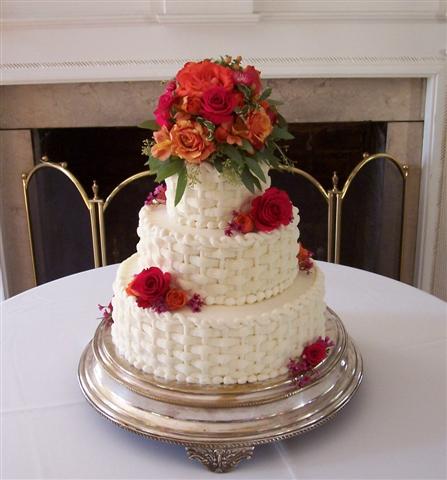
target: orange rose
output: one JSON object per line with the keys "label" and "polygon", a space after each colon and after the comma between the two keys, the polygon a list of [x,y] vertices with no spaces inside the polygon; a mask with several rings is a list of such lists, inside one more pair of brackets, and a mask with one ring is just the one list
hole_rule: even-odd
{"label": "orange rose", "polygon": [[201,97],[204,92],[210,88],[220,86],[229,92],[234,88],[233,70],[214,63],[208,60],[199,62],[192,62],[186,63],[184,67],[179,71],[176,77],[178,86],[176,92],[179,96],[196,96]]}
{"label": "orange rose", "polygon": [[253,231],[254,229],[254,224],[253,220],[250,215],[241,213],[235,216],[233,221],[237,224],[239,228],[241,233],[245,234]]}
{"label": "orange rose", "polygon": [[250,115],[247,121],[247,126],[249,131],[248,138],[254,147],[258,149],[262,148],[266,139],[271,133],[273,129],[270,118],[267,114],[263,108],[253,111]]}
{"label": "orange rose", "polygon": [[186,96],[182,98],[180,98],[179,108],[184,111],[190,114],[194,115],[198,115],[202,107],[200,98],[195,96]]}
{"label": "orange rose", "polygon": [[171,138],[175,154],[187,161],[188,163],[198,164],[207,159],[215,150],[215,145],[207,139],[207,131],[200,123],[187,120],[179,120],[170,131]]}
{"label": "orange rose", "polygon": [[270,104],[266,101],[264,100],[260,102],[261,106],[263,107],[270,119],[272,124],[274,124],[276,123],[278,119],[278,115],[276,111],[272,109]]}
{"label": "orange rose", "polygon": [[237,117],[235,122],[226,122],[220,125],[215,131],[214,135],[216,140],[221,143],[236,144],[242,147],[242,139],[248,138],[248,131],[246,125],[241,118]]}
{"label": "orange rose", "polygon": [[165,297],[165,301],[169,311],[177,310],[185,306],[187,302],[188,298],[186,292],[180,289],[172,289],[168,290]]}
{"label": "orange rose", "polygon": [[151,154],[156,158],[162,161],[166,160],[171,156],[172,152],[172,143],[169,132],[165,125],[158,131],[154,132],[153,137],[156,143],[151,147]]}

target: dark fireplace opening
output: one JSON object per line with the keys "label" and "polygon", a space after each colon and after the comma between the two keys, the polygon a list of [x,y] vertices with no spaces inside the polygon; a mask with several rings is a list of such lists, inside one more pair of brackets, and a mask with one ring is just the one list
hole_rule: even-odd
{"label": "dark fireplace opening", "polygon": [[[401,214],[399,201],[390,206],[400,187],[392,168],[380,161],[367,166],[352,184],[352,195],[346,198],[342,221],[341,263],[398,278],[399,274],[400,229],[395,227]],[[36,165],[45,156],[52,162],[65,163],[91,198],[93,179],[98,183],[100,198],[105,199],[121,181],[147,169],[144,165],[146,158],[141,155],[142,142],[150,135],[149,131],[133,127],[103,127],[95,128],[33,129],[33,140]],[[61,182],[58,189],[54,177],[45,178],[44,173],[34,187],[32,218],[37,280],[41,283],[94,266],[91,250],[91,230],[85,216],[85,205],[73,199],[73,192]],[[340,188],[365,153],[385,152],[387,129],[386,122],[345,122],[340,123],[324,123],[290,124],[290,130],[296,137],[286,145],[288,155],[295,166],[311,175],[327,190],[332,189],[332,173],[337,170]],[[146,176],[126,187],[111,202],[105,215],[107,237],[107,264],[120,262],[135,251],[137,240],[138,211],[153,186],[153,178]],[[327,260],[327,203],[305,178],[273,171],[271,183],[285,188],[300,211],[300,237],[307,247],[314,252],[317,259]],[[70,210],[69,216],[58,213],[58,205]],[[53,214],[45,216],[44,210],[50,205]],[[79,237],[77,242],[67,240],[72,234]],[[56,253],[57,245],[66,254]]]}

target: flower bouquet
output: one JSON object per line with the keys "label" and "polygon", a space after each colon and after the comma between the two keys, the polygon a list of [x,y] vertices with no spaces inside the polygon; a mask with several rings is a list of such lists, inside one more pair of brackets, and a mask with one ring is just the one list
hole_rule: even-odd
{"label": "flower bouquet", "polygon": [[193,183],[196,176],[194,170],[203,162],[209,162],[221,173],[231,180],[240,181],[253,193],[261,188],[261,183],[266,181],[262,165],[276,167],[281,163],[287,163],[287,158],[277,141],[294,138],[287,130],[286,120],[277,112],[277,106],[280,102],[270,99],[271,88],[262,91],[260,73],[252,66],[241,67],[241,57],[234,59],[227,56],[218,60],[207,59],[199,62],[189,62],[177,73],[176,77],[168,82],[154,112],[155,120],[143,122],[139,127],[154,130],[153,138],[144,142],[143,153],[149,157],[148,163],[150,170],[156,173],[156,181],[160,182],[173,175],[178,175],[175,204],[180,201],[188,183]]}

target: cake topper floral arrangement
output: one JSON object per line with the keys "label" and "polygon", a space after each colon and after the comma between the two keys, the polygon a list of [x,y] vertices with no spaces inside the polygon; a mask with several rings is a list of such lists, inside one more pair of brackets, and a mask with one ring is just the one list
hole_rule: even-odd
{"label": "cake topper floral arrangement", "polygon": [[271,88],[262,89],[259,71],[252,66],[241,66],[241,57],[224,56],[217,60],[206,59],[198,62],[188,62],[166,86],[164,93],[159,97],[157,108],[154,112],[155,120],[143,122],[140,127],[154,130],[152,139],[144,142],[143,153],[149,157],[148,163],[150,170],[156,173],[156,181],[160,182],[173,175],[178,174],[175,198],[175,205],[180,201],[188,183],[194,181],[194,168],[186,168],[208,162],[228,178],[242,182],[253,193],[261,188],[261,183],[266,181],[262,165],[273,167],[289,162],[278,141],[294,138],[287,130],[286,120],[277,112],[278,101],[271,100]]}

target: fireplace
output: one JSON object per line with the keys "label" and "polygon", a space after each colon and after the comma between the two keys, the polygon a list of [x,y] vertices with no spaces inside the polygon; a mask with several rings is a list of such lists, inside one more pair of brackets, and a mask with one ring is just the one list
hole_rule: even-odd
{"label": "fireplace", "polygon": [[[19,173],[29,171],[42,155],[47,155],[51,161],[66,162],[90,195],[92,180],[98,181],[100,197],[105,198],[113,186],[130,174],[143,170],[144,157],[140,155],[141,140],[148,134],[132,126],[149,117],[155,102],[163,87],[159,82],[115,82],[111,83],[14,86],[1,87],[5,108],[2,113],[4,155],[14,157],[14,165],[8,164],[11,178],[7,194],[11,213],[22,210],[20,216],[8,223],[11,233],[4,244],[22,248],[19,258],[9,258],[9,272],[22,271],[20,275],[11,274],[11,294],[32,286],[31,265]],[[277,79],[266,81],[285,103],[282,109],[296,136],[296,147],[290,146],[289,154],[299,167],[310,172],[326,189],[331,187],[333,170],[337,170],[340,187],[354,165],[360,161],[364,152],[386,151],[402,162],[410,165],[406,211],[408,215],[404,227],[405,242],[403,256],[402,280],[413,283],[423,122],[425,82],[421,79],[378,79]],[[356,249],[341,249],[340,262],[379,272],[397,279],[399,267],[395,251],[400,241],[399,232],[394,232],[392,241],[377,236],[385,230],[368,212],[368,226],[366,230],[354,229],[345,214],[343,230],[348,237],[363,236],[355,240]],[[315,210],[310,193],[294,200],[302,211],[301,230],[302,238],[315,251],[317,258],[325,260],[327,253],[324,238],[327,227],[325,216]],[[129,223],[116,231],[125,232],[125,246],[117,241],[118,234],[111,234],[107,248],[108,264],[119,261],[134,250],[137,206],[143,202],[147,187],[142,187],[133,199]],[[379,259],[370,257],[370,246],[360,256],[361,245],[380,241],[395,252]],[[370,178],[379,175],[374,181],[378,193],[386,182],[384,174],[390,175],[383,165]],[[91,256],[88,263],[73,267],[68,273],[93,266]],[[128,159],[109,167],[112,156]],[[54,272],[38,281],[45,281],[62,273]],[[346,212],[359,202],[345,203]],[[305,184],[299,187],[306,192]],[[96,154],[91,148],[99,148]]]}
{"label": "fireplace", "polygon": [[[402,222],[402,180],[393,168],[387,168],[387,162],[383,160],[372,163],[356,181],[344,209],[339,261],[345,265],[365,269],[397,279],[400,277],[401,243],[401,228],[389,228],[389,223],[400,226]],[[93,249],[86,207],[79,197],[76,201],[76,189],[69,186],[64,176],[47,169],[39,171],[39,181],[31,180],[29,185],[30,211],[33,226],[32,231],[36,278],[38,284],[94,267]],[[144,159],[141,155],[141,145],[149,132],[133,127],[32,129],[35,163],[39,164],[42,158],[67,166],[87,193],[94,179],[99,189],[100,197],[106,198],[119,183],[142,171]],[[289,128],[296,138],[283,144],[293,165],[309,174],[328,191],[333,187],[333,172],[337,172],[339,185],[343,186],[365,152],[383,152],[386,146],[387,122],[347,122],[321,123],[291,123]],[[104,261],[108,264],[121,262],[136,250],[138,211],[154,184],[152,177],[145,177],[126,188],[126,193],[108,207],[105,217],[106,227]],[[299,226],[301,241],[321,260],[328,260],[328,207],[325,200],[306,178],[272,171],[272,184],[286,190],[300,210],[301,221]]]}

